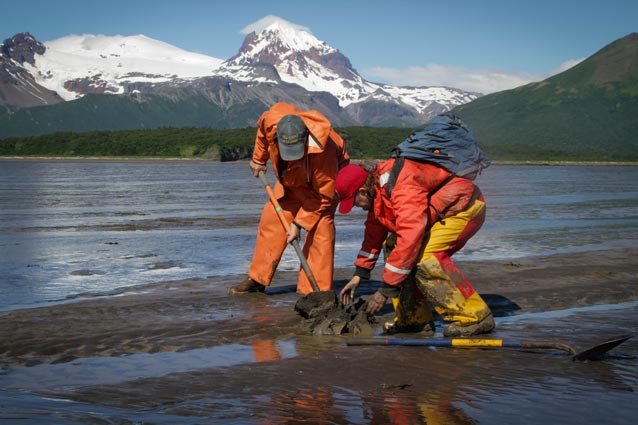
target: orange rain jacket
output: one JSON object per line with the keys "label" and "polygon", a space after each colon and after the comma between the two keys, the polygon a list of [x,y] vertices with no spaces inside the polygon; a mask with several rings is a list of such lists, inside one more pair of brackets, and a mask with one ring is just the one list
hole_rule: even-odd
{"label": "orange rain jacket", "polygon": [[[332,127],[328,119],[322,114],[316,110],[304,111],[284,102],[279,102],[269,110],[263,113],[258,122],[258,127],[252,159],[256,163],[264,165],[270,159],[277,181],[273,190],[276,198],[281,199],[286,191],[302,192],[297,195],[291,194],[298,199],[303,199],[302,207],[295,217],[294,221],[308,231],[313,229],[322,213],[328,210],[334,203],[336,173],[350,162],[343,139]],[[283,162],[280,158],[277,144],[273,142],[276,136],[276,125],[282,117],[290,114],[297,115],[303,120],[311,135],[304,160],[293,162],[298,167],[290,167],[282,169]],[[297,163],[306,161],[302,165]]]}
{"label": "orange rain jacket", "polygon": [[[334,252],[335,232],[333,219],[338,201],[335,196],[335,181],[338,171],[349,163],[349,157],[343,139],[333,129],[328,119],[316,110],[304,111],[286,103],[278,103],[260,116],[252,159],[256,163],[265,165],[269,159],[277,179],[273,191],[283,210],[283,214],[307,231],[303,250],[320,290],[330,290],[332,286],[334,263]],[[249,275],[254,280],[266,286],[270,284],[285,247],[285,232],[274,211],[268,202],[262,214]],[[309,131],[309,135],[306,153],[301,160],[288,162],[281,160],[276,141],[276,125],[282,117],[290,114],[298,115],[304,122]],[[299,275],[297,290],[304,294],[312,293],[312,288],[303,270]]]}
{"label": "orange rain jacket", "polygon": [[478,189],[470,179],[455,177],[429,197],[429,193],[439,187],[451,175],[445,169],[432,165],[405,159],[404,165],[398,176],[390,199],[387,195],[385,186],[394,162],[393,158],[378,164],[374,172],[376,193],[373,206],[368,214],[365,226],[365,234],[361,249],[355,262],[355,266],[371,271],[375,266],[388,232],[394,232],[397,236],[396,246],[385,261],[383,276],[384,283],[394,286],[399,285],[408,275],[417,261],[423,244],[425,234],[436,221],[456,214],[466,209],[473,200],[474,191]]}

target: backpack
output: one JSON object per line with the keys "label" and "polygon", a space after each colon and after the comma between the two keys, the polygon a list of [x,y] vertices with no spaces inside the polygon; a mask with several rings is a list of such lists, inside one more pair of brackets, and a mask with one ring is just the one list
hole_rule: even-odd
{"label": "backpack", "polygon": [[392,158],[396,158],[386,185],[386,193],[390,197],[405,158],[420,162],[429,163],[446,169],[452,174],[434,190],[430,194],[434,193],[455,177],[462,177],[474,180],[480,172],[491,164],[491,160],[478,146],[473,130],[464,123],[455,115],[451,113],[443,113],[429,120],[423,129],[414,132],[392,150]]}

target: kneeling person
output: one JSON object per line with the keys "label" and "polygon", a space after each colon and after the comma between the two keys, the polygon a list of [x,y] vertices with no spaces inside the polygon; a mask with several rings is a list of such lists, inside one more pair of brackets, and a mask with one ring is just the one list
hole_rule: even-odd
{"label": "kneeling person", "polygon": [[388,330],[400,331],[434,328],[430,306],[448,323],[442,331],[445,337],[469,336],[490,332],[495,326],[491,311],[484,301],[450,259],[481,227],[485,219],[485,203],[479,188],[469,179],[451,176],[450,172],[440,167],[406,159],[389,196],[386,189],[395,158],[377,164],[371,172],[357,165],[348,165],[337,174],[336,189],[340,200],[339,213],[348,213],[354,205],[368,211],[363,242],[355,263],[356,270],[353,277],[344,287],[339,295],[345,304],[352,299],[361,280],[368,279],[385,245],[387,253],[383,275],[384,284],[368,301],[367,312],[377,313],[390,297],[395,307],[397,317]]}

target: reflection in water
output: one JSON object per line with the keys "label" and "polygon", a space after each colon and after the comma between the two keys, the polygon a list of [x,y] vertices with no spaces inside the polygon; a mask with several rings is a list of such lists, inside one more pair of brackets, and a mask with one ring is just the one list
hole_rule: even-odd
{"label": "reflection in water", "polygon": [[330,388],[320,387],[316,387],[311,389],[303,389],[300,391],[291,390],[270,396],[269,404],[274,407],[264,414],[263,418],[266,423],[286,423],[290,421],[306,422],[319,424],[342,423],[347,423],[341,411],[335,409],[334,402],[333,393]]}
{"label": "reflection in water", "polygon": [[[322,386],[307,388],[307,383],[300,383],[290,383],[290,388],[271,396],[266,400],[259,400],[264,412],[256,414],[265,423],[299,423],[304,422],[320,424],[350,423],[355,424],[427,424],[467,425],[476,423],[462,408],[457,406],[453,400],[453,394],[446,391],[455,389],[435,387],[425,393],[419,393],[411,390],[407,384],[392,388],[387,385],[382,385],[377,388],[370,388],[366,391],[354,391],[339,385],[324,387]],[[334,378],[338,380],[338,373]]]}
{"label": "reflection in water", "polygon": [[1,376],[2,387],[6,389],[35,390],[56,390],[82,386],[115,384],[150,377],[157,377],[175,373],[218,367],[230,367],[248,363],[280,360],[297,356],[294,340],[261,340],[250,345],[240,344],[229,344],[206,348],[175,352],[165,352],[149,354],[136,354],[119,357],[95,357],[78,359],[67,363],[51,364],[44,364],[30,367],[18,366],[10,368],[7,374]]}
{"label": "reflection in water", "polygon": [[[617,358],[601,362],[572,362],[564,356],[515,350],[493,350],[408,347],[386,347],[382,350],[358,349],[343,346],[343,339],[308,337],[294,339],[256,341],[249,345],[238,344],[180,352],[78,360],[65,364],[13,368],[1,377],[0,419],[13,418],[21,405],[23,417],[44,419],[61,418],[75,417],[81,422],[94,421],[96,417],[114,424],[124,418],[150,423],[201,423],[202,419],[234,423],[255,423],[448,424],[501,423],[533,424],[544,423],[580,424],[585,411],[590,423],[621,424],[633,416],[633,401],[638,383],[636,358]],[[588,322],[597,329],[599,321],[613,323],[616,332],[625,332],[635,327],[636,309],[585,311],[556,319],[540,317],[529,324],[567,335],[576,325]],[[102,388],[105,403],[111,397],[130,393],[136,401],[128,410],[32,396],[9,391],[69,390],[73,387],[110,383],[122,384]],[[505,337],[534,333],[532,328],[518,328],[525,320],[502,324],[498,332]],[[220,382],[220,375],[233,380],[236,366],[251,365],[249,374],[244,370],[238,383]],[[276,377],[280,368],[288,369],[286,382]],[[317,370],[332,370],[328,377],[312,371],[316,361]],[[315,355],[323,351],[336,354],[321,359]],[[155,391],[164,402],[158,406],[153,395]],[[636,350],[638,343],[631,341],[626,344]],[[148,382],[136,379],[157,376]],[[357,367],[358,358],[366,368]]]}
{"label": "reflection in water", "polygon": [[[318,377],[300,373],[298,381],[288,382],[283,390],[275,388],[266,399],[255,400],[259,423],[296,423],[306,421],[315,423],[390,424],[454,424],[501,423],[533,424],[544,423],[581,424],[585,414],[588,423],[625,424],[633,415],[633,400],[638,383],[636,357],[617,355],[601,362],[572,362],[568,357],[550,352],[522,350],[436,349],[387,347],[387,351],[352,350],[350,356],[364,356],[371,353],[383,356],[378,363],[365,361],[371,370],[361,370],[360,381],[353,381],[352,376],[341,370],[340,359],[344,353],[335,356],[332,384],[316,383]],[[627,303],[618,308],[613,306],[573,309],[564,314],[530,315],[519,321],[503,322],[499,331],[505,339],[511,331],[513,339],[534,333],[533,326],[556,334],[555,338],[574,340],[573,330],[586,328],[599,329],[603,334],[609,331],[602,323],[613,325],[613,331],[619,333],[635,331],[636,315],[635,303]],[[581,343],[605,339],[591,331],[576,338]],[[630,339],[625,350],[635,352],[638,342]],[[529,328],[520,328],[527,321]],[[616,348],[621,354],[624,348]]]}
{"label": "reflection in water", "polygon": [[282,356],[274,341],[269,339],[265,340],[257,341],[252,344],[252,347],[254,355],[254,362],[259,363],[259,362],[274,361],[282,360]]}

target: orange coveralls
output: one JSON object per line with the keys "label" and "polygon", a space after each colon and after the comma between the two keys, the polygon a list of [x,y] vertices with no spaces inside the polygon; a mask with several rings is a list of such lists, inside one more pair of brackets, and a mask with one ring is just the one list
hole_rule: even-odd
{"label": "orange coveralls", "polygon": [[406,287],[401,289],[413,292],[410,296],[420,299],[418,303],[404,303],[404,297],[391,298],[397,314],[396,324],[406,326],[426,323],[432,320],[431,312],[426,302],[431,303],[435,310],[447,321],[463,325],[476,323],[491,313],[488,306],[452,262],[451,257],[479,230],[485,219],[485,204],[480,191],[470,179],[456,177],[445,183],[451,174],[443,168],[406,159],[389,199],[385,188],[394,158],[378,164],[375,170],[376,192],[373,208],[369,211],[365,226],[365,234],[361,249],[354,265],[368,271],[373,269],[390,231],[396,235],[396,244],[385,259],[383,282],[396,287],[408,279],[416,267],[416,285],[419,291]]}
{"label": "orange coveralls", "polygon": [[[295,222],[306,230],[303,252],[321,290],[332,290],[335,233],[334,216],[338,202],[335,198],[335,180],[338,171],[350,162],[343,139],[333,129],[328,119],[317,110],[303,111],[290,104],[279,102],[259,118],[252,160],[256,163],[265,165],[269,158],[277,180],[273,191],[289,223]],[[264,207],[259,225],[254,253],[248,275],[251,279],[266,286],[270,285],[286,245],[286,233],[272,204],[268,201]],[[276,125],[282,117],[290,114],[298,115],[304,122],[309,131],[309,136],[304,157],[298,161],[285,162],[280,157],[277,144],[274,140],[276,136]],[[297,291],[305,295],[313,291],[305,272],[300,269]]]}

